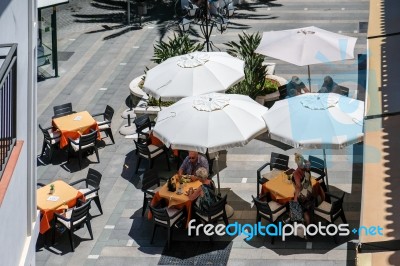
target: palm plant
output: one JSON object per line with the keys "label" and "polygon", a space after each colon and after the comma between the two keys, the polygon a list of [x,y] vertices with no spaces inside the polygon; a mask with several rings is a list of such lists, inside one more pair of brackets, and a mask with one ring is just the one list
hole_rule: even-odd
{"label": "palm plant", "polygon": [[164,61],[169,58],[176,56],[185,54],[196,51],[200,51],[204,49],[204,44],[196,44],[194,41],[190,40],[187,34],[182,35],[178,35],[174,34],[172,38],[170,37],[168,38],[168,42],[161,41],[157,42],[154,46],[154,55],[152,59],[153,62],[160,63]]}
{"label": "palm plant", "polygon": [[231,87],[226,93],[230,93],[241,94],[247,95],[253,99],[260,95],[264,93],[264,87],[266,71],[266,66],[261,65],[264,60],[264,56],[254,53],[261,40],[261,36],[258,32],[253,34],[249,34],[243,33],[243,35],[239,35],[239,42],[231,41],[224,44],[228,46],[227,52],[233,56],[235,56],[245,61],[244,74],[245,72],[245,79],[239,83]]}

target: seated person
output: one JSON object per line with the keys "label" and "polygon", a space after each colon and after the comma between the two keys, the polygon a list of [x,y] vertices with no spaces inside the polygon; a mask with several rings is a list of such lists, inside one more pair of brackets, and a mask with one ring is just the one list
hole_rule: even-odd
{"label": "seated person", "polygon": [[292,97],[292,96],[295,92],[297,96],[303,93],[309,93],[310,91],[305,85],[299,78],[298,76],[293,76],[291,80],[286,86],[287,91],[288,93],[288,97]]}
{"label": "seated person", "polygon": [[324,81],[324,82],[321,87],[321,89],[317,92],[322,93],[328,93],[333,92],[334,87],[339,85],[333,81],[332,77],[328,76],[325,76]]}
{"label": "seated person", "polygon": [[[195,175],[196,171],[201,167],[204,167],[205,169],[209,169],[209,167],[208,160],[203,156],[198,154],[198,152],[194,151],[189,151],[189,155],[185,158],[181,166],[178,171],[178,175],[181,176],[184,174],[189,175]],[[208,171],[207,174],[208,176]]]}
{"label": "seated person", "polygon": [[201,210],[206,212],[210,206],[214,203],[218,201],[218,198],[215,192],[215,186],[212,180],[208,179],[208,171],[205,167],[200,167],[196,172],[196,179],[202,182],[202,186],[189,196],[192,200],[197,198],[196,202],[197,208],[198,206]]}

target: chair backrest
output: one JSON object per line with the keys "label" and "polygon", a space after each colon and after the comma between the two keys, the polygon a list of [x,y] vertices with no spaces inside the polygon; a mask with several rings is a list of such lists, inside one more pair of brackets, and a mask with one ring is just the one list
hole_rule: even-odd
{"label": "chair backrest", "polygon": [[111,121],[113,117],[114,113],[114,109],[111,106],[107,105],[104,113],[104,120],[107,121]]}
{"label": "chair backrest", "polygon": [[347,97],[349,96],[349,88],[339,85],[338,84],[338,89],[331,92],[333,92],[343,95]]}
{"label": "chair backrest", "polygon": [[72,103],[67,103],[65,104],[64,104],[56,106],[53,107],[54,113],[54,118],[55,118],[71,114],[73,113],[72,107]]}
{"label": "chair backrest", "polygon": [[96,131],[92,131],[91,133],[84,135],[81,136],[79,140],[79,149],[81,149],[86,146],[92,144],[96,145],[97,140],[97,136],[98,132]]}
{"label": "chair backrest", "polygon": [[271,152],[270,169],[272,172],[272,169],[286,170],[288,169],[289,157],[288,155],[280,154],[279,153]]}
{"label": "chair backrest", "polygon": [[261,212],[270,216],[271,218],[272,216],[272,211],[269,206],[267,202],[263,201],[261,201],[257,198],[252,195],[253,200],[255,204],[257,211],[257,212]]}
{"label": "chair backrest", "polygon": [[76,226],[86,221],[88,217],[89,213],[90,206],[92,199],[89,199],[89,200],[80,206],[79,207],[75,207],[72,211],[70,223],[71,227],[69,228],[72,228],[72,226]]}
{"label": "chair backrest", "polygon": [[137,132],[142,130],[148,127],[151,129],[151,121],[148,115],[147,114],[136,118],[134,121],[135,124],[137,129]]}
{"label": "chair backrest", "polygon": [[318,174],[320,176],[317,178],[324,177],[325,175],[325,165],[324,160],[321,159],[317,157],[313,156],[310,155],[309,157],[310,167],[310,171]]}
{"label": "chair backrest", "polygon": [[227,195],[221,198],[221,199],[214,203],[210,205],[210,206],[207,212],[208,217],[210,218],[218,214],[222,211],[225,212],[225,207],[227,199]]}
{"label": "chair backrest", "polygon": [[39,123],[39,127],[42,132],[44,136],[44,140],[48,143],[51,143],[51,137],[48,131],[42,128],[42,127]]}
{"label": "chair backrest", "polygon": [[288,95],[287,88],[286,84],[284,85],[283,85],[279,87],[278,86],[278,90],[280,97],[279,95],[279,99],[285,99],[287,96]]}
{"label": "chair backrest", "polygon": [[146,143],[142,143],[134,140],[136,147],[137,150],[140,157],[141,156],[146,158],[150,158],[150,151]]}
{"label": "chair backrest", "polygon": [[89,168],[86,179],[86,186],[87,188],[90,186],[94,188],[98,188],[100,185],[101,180],[102,176],[103,175],[99,172],[91,168]]}
{"label": "chair backrest", "polygon": [[152,218],[154,222],[160,225],[165,226],[170,226],[170,218],[166,209],[167,208],[155,208],[151,206],[149,206],[150,209],[152,214]]}
{"label": "chair backrest", "polygon": [[[332,220],[335,220],[340,214],[342,210],[343,206],[343,200],[345,195],[344,191],[342,195],[338,200],[332,200],[332,204],[330,214],[332,216]],[[333,197],[331,198],[333,199]]]}
{"label": "chair backrest", "polygon": [[156,185],[159,186],[160,186],[160,179],[158,176],[158,172],[153,169],[149,169],[151,170],[147,170],[143,175],[142,184],[142,191],[144,191]]}

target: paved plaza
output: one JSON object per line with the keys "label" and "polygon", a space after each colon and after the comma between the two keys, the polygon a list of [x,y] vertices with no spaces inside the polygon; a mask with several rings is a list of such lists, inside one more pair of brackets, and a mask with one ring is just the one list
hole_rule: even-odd
{"label": "paved plaza", "polygon": [[[80,171],[76,157],[66,164],[67,155],[58,151],[52,162],[38,157],[38,181],[46,184],[60,178],[68,183],[85,177],[89,168],[94,168],[103,174],[99,193],[104,212],[101,216],[94,204],[91,210],[94,240],[90,240],[88,231],[84,228],[77,231],[75,239],[76,251],[71,253],[67,235],[63,235],[53,247],[46,247],[38,243],[36,261],[38,265],[149,265],[163,264],[201,265],[209,259],[209,264],[248,265],[264,264],[275,265],[354,265],[357,236],[341,237],[336,244],[332,238],[315,237],[310,242],[296,237],[291,237],[285,241],[276,238],[274,246],[267,237],[256,237],[250,241],[244,240],[244,236],[228,237],[214,237],[213,243],[206,237],[188,237],[185,229],[175,230],[171,251],[166,250],[166,232],[158,228],[154,244],[150,244],[152,222],[141,215],[143,198],[141,190],[141,175],[148,165],[142,162],[138,175],[134,174],[136,163],[135,146],[131,138],[126,138],[118,133],[119,128],[128,123],[120,114],[127,108],[126,101],[129,95],[129,82],[155,65],[151,60],[155,41],[172,35],[177,28],[173,15],[162,2],[150,9],[139,25],[139,20],[132,14],[132,25],[126,27],[124,9],[126,2],[114,1],[79,1],[71,0],[69,5],[62,6],[58,12],[58,48],[60,53],[59,78],[51,77],[52,71],[49,66],[39,69],[43,77],[38,84],[38,123],[44,126],[50,126],[54,105],[71,102],[75,111],[88,110],[91,114],[102,112],[108,104],[115,109],[112,125],[115,142],[114,146],[109,138],[104,138],[99,149],[100,163],[96,163],[96,155],[90,155]],[[305,26],[314,26],[358,38],[354,55],[366,54],[366,30],[368,18],[369,1],[364,0],[320,1],[316,0],[246,1],[238,9],[227,31],[222,34],[215,30],[211,38],[214,45],[222,50],[226,49],[225,43],[233,40],[238,41],[237,35],[244,31],[248,33],[295,28]],[[250,196],[256,194],[256,170],[269,160],[271,151],[291,155],[291,167],[295,167],[294,153],[311,154],[322,158],[322,150],[297,150],[275,143],[262,134],[244,147],[230,149],[222,153],[219,161],[222,192],[228,195],[228,203],[236,210],[229,222],[255,223],[256,212]],[[329,178],[332,193],[346,191],[344,207],[350,228],[359,226],[362,176],[362,143],[345,149],[327,151]],[[364,100],[364,86],[360,72],[361,68],[357,57],[353,60],[311,66],[313,91],[320,87],[324,76],[329,74],[335,79],[350,85],[350,97]],[[277,64],[275,74],[288,79],[294,74],[306,81],[307,69],[269,58],[266,60]],[[167,171],[165,160],[161,159],[154,164],[161,176],[170,177],[176,172],[176,163],[171,159],[171,172]],[[38,130],[38,153],[42,144],[42,134]],[[49,11],[43,10],[42,16],[49,21]],[[43,35],[44,42],[49,41],[48,32]]]}

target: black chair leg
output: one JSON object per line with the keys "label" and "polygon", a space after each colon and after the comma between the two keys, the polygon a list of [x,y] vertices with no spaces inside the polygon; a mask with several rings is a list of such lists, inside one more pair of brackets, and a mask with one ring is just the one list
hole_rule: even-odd
{"label": "black chair leg", "polygon": [[113,143],[114,145],[115,143],[113,136],[112,131],[112,130],[110,129],[106,131],[110,138]]}
{"label": "black chair leg", "polygon": [[53,149],[50,145],[49,150],[49,160],[51,163],[53,154]]}
{"label": "black chair leg", "polygon": [[343,223],[347,224],[347,221],[344,213],[343,210],[340,216],[343,222]]}
{"label": "black chair leg", "polygon": [[96,205],[98,208],[101,214],[103,214],[103,213],[100,201],[99,196],[95,197],[94,196],[94,201],[96,204]]}
{"label": "black chair leg", "polygon": [[90,221],[88,218],[86,221],[86,225],[88,230],[91,237],[91,240],[93,240],[93,235]]}
{"label": "black chair leg", "polygon": [[141,161],[141,157],[138,157],[137,162],[135,173],[136,175],[138,172],[138,170],[140,166]]}
{"label": "black chair leg", "polygon": [[71,228],[71,229],[67,231],[69,231],[70,245],[73,252],[74,252],[74,248],[73,237],[73,231],[72,233],[73,229]]}
{"label": "black chair leg", "polygon": [[149,159],[149,169],[152,169],[153,168],[154,160],[155,159]]}
{"label": "black chair leg", "polygon": [[170,245],[172,236],[172,230],[171,228],[167,228],[167,247],[168,251],[170,249]]}
{"label": "black chair leg", "polygon": [[143,217],[147,208],[147,204],[148,204],[146,197],[146,194],[144,194],[144,197],[142,211],[142,217]]}
{"label": "black chair leg", "polygon": [[81,164],[82,158],[82,154],[81,150],[79,150],[78,155],[79,159],[78,157],[79,161],[79,166],[81,170],[82,168]]}
{"label": "black chair leg", "polygon": [[168,154],[169,153],[165,152],[166,159],[167,161],[168,171],[171,171],[170,166]]}
{"label": "black chair leg", "polygon": [[156,224],[153,225],[153,230],[151,239],[150,244],[153,244],[153,240],[155,235],[156,228]]}
{"label": "black chair leg", "polygon": [[45,141],[43,141],[41,155],[40,154],[41,158],[45,152],[45,151],[47,144]]}
{"label": "black chair leg", "polygon": [[95,145],[94,150],[95,151],[98,163],[100,163],[98,151],[97,147]]}

